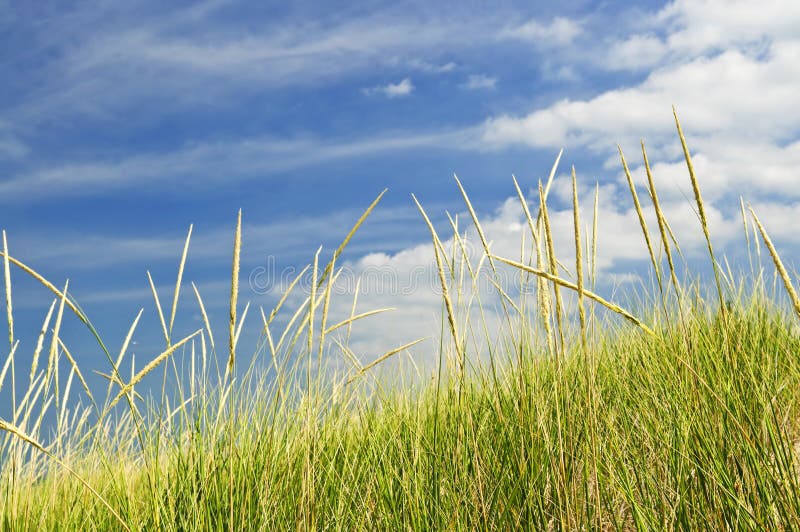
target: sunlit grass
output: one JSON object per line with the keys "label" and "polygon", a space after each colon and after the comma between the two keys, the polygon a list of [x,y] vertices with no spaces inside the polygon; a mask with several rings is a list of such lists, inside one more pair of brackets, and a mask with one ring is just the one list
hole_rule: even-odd
{"label": "sunlit grass", "polygon": [[[590,235],[583,233],[573,170],[574,264],[567,268],[556,256],[546,199],[558,162],[532,202],[514,181],[531,239],[516,258],[496,255],[462,184],[456,179],[480,244],[478,256],[470,256],[457,220],[449,219],[453,233],[442,239],[419,201],[414,199],[431,234],[437,278],[441,286],[443,327],[434,379],[384,387],[373,371],[419,341],[410,330],[408,343],[362,362],[347,345],[351,328],[388,308],[357,313],[354,299],[348,318],[332,321],[338,258],[383,194],[371,204],[324,266],[318,251],[269,312],[260,308],[262,344],[249,358],[237,347],[248,308],[238,304],[242,213],[235,226],[227,343],[216,342],[200,291],[192,285],[204,327],[188,334],[172,336],[191,235],[186,236],[168,320],[150,280],[165,347],[137,370],[123,376],[123,366],[141,311],[113,357],[75,300],[12,255],[3,233],[3,256],[9,352],[0,371],[0,387],[12,386],[12,418],[0,421],[0,528],[12,530],[219,530],[311,528],[356,529],[599,529],[789,529],[800,520],[797,450],[800,439],[800,343],[789,308],[800,309],[791,278],[760,220],[750,213],[786,290],[779,294],[759,270],[737,283],[715,261],[698,181],[683,134],[678,125],[715,281],[711,289],[689,272],[676,272],[672,252],[678,248],[660,205],[643,146],[648,186],[660,233],[652,239],[626,162],[620,152],[655,278],[654,292],[615,302],[596,293],[597,201]],[[14,331],[11,266],[40,282],[57,297],[48,311],[29,367],[23,367]],[[87,326],[108,359],[106,398],[99,403],[59,333],[64,312],[72,312]],[[502,267],[536,278],[534,294],[513,295],[503,284]],[[142,397],[135,387],[162,370],[160,395]],[[486,275],[500,292],[494,300],[474,287]],[[310,268],[310,294],[293,292]],[[332,367],[327,359],[335,352],[350,365]],[[59,376],[60,356],[68,358],[69,374]],[[495,314],[501,330],[495,334],[486,315]],[[655,250],[659,236],[667,267]]]}

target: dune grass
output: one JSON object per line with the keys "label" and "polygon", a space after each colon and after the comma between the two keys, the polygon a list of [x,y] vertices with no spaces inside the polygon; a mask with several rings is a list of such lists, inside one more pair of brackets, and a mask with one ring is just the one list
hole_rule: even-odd
{"label": "dune grass", "polygon": [[[648,191],[659,224],[659,235],[651,238],[627,163],[620,153],[653,269],[654,289],[619,304],[596,294],[597,199],[591,235],[583,232],[573,169],[573,190],[576,263],[569,269],[556,257],[546,199],[558,162],[532,202],[514,181],[529,231],[530,245],[514,258],[495,255],[463,186],[456,180],[480,243],[481,254],[470,256],[457,220],[450,219],[453,235],[442,239],[419,201],[414,199],[431,233],[436,272],[442,295],[442,331],[436,372],[411,384],[381,382],[372,372],[416,343],[418,339],[363,361],[347,345],[353,325],[387,309],[357,313],[354,299],[348,319],[330,322],[338,257],[382,196],[373,202],[323,267],[318,250],[311,265],[311,293],[290,297],[308,268],[299,273],[269,313],[260,309],[262,343],[248,359],[237,347],[249,306],[240,309],[238,288],[241,241],[241,212],[235,228],[228,339],[219,355],[201,294],[192,284],[204,328],[174,336],[173,328],[191,235],[190,227],[181,257],[168,320],[151,282],[165,347],[136,372],[125,360],[141,311],[113,357],[75,300],[10,254],[5,232],[2,247],[9,351],[0,373],[0,387],[11,386],[13,418],[0,421],[0,529],[47,530],[500,529],[791,529],[800,521],[799,450],[800,446],[800,341],[794,323],[800,308],[792,280],[760,220],[750,212],[787,292],[781,294],[760,269],[738,283],[714,261],[711,291],[692,272],[676,272],[672,252],[681,253],[659,203],[643,144]],[[10,266],[37,280],[57,297],[46,316],[30,367],[23,367],[14,330]],[[64,311],[73,313],[88,327],[108,361],[106,398],[98,403],[59,333]],[[684,136],[678,125],[710,260],[715,261],[700,191]],[[502,282],[501,268],[511,268],[537,290],[515,296]],[[142,397],[136,389],[146,377],[163,371],[161,395]],[[498,290],[496,300],[475,289],[479,276],[488,276]],[[336,351],[351,366],[327,372],[326,360]],[[75,375],[81,383],[80,399],[70,394]],[[61,355],[68,358],[69,375],[59,375]],[[488,314],[496,315],[501,330],[494,335]],[[657,252],[659,238],[667,265]]]}

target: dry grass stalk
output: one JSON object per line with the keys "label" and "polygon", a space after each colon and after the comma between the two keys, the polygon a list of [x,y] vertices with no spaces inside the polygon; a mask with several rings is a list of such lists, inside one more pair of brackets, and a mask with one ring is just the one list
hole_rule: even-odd
{"label": "dry grass stalk", "polygon": [[[332,276],[327,284],[324,296],[324,301],[321,319],[320,330],[320,335],[318,351],[318,360],[321,361],[324,347],[324,342],[326,334],[327,323],[330,304],[330,298],[335,276]],[[333,257],[331,261],[331,267],[332,271],[335,271],[335,257]]]}
{"label": "dry grass stalk", "polygon": [[6,358],[2,371],[0,371],[0,391],[5,381],[8,370],[10,366],[13,362],[15,353],[17,348],[19,344],[19,340],[15,340],[15,342]]}
{"label": "dry grass stalk", "polygon": [[667,259],[672,283],[679,301],[681,300],[681,293],[675,270],[671,248],[667,237],[668,225],[659,201],[643,139],[641,145],[644,164],[648,181],[649,190],[656,214],[662,243]]}
{"label": "dry grass stalk", "polygon": [[131,379],[120,391],[107,408],[109,410],[125,395],[132,391],[133,387],[141,381],[148,373],[154,369],[164,361],[178,349],[186,343],[202,332],[203,328],[198,330],[171,346],[155,358],[136,374]]}
{"label": "dry grass stalk", "polygon": [[13,317],[12,290],[10,276],[10,271],[8,249],[7,239],[5,230],[2,231],[3,249],[4,283],[5,285],[5,297],[8,329],[9,347],[13,347],[14,343],[14,324]]}
{"label": "dry grass stalk", "polygon": [[[11,264],[13,264],[35,279],[53,293],[58,298],[62,297],[62,292],[40,274],[24,263],[4,252],[0,252],[1,255]],[[65,303],[84,324],[89,325],[88,320],[83,312],[71,301],[68,298]]]}
{"label": "dry grass stalk", "polygon": [[310,300],[309,310],[307,319],[308,329],[307,341],[309,358],[309,381],[310,379],[310,358],[313,351],[314,325],[316,302],[317,280],[319,256],[323,247],[320,247],[316,252],[314,258],[312,270],[312,278]]}
{"label": "dry grass stalk", "polygon": [[159,318],[160,323],[162,327],[162,332],[164,336],[167,347],[169,347],[170,343],[171,344],[169,331],[168,331],[165,319],[155,285],[151,275],[149,271],[146,271],[151,290],[156,306],[157,311]]}
{"label": "dry grass stalk", "polygon": [[[650,335],[655,336],[655,333],[646,325],[623,308],[606,300],[592,291],[584,289],[582,294],[586,297],[600,304],[610,310],[622,316]],[[514,267],[526,270],[533,274],[540,276],[560,286],[578,292],[577,285],[543,270],[540,270],[512,260],[495,255],[494,258],[499,261]]]}
{"label": "dry grass stalk", "polygon": [[388,351],[377,358],[372,362],[360,368],[358,374],[350,378],[346,383],[349,384],[377,365],[383,362],[394,355],[403,351],[429,338],[420,338],[418,339]]}
{"label": "dry grass stalk", "polygon": [[795,311],[800,319],[800,299],[795,291],[790,277],[780,258],[778,253],[764,227],[752,208],[753,207],[749,207],[750,212],[757,227],[772,258],[777,271],[781,278],[792,303]]}
{"label": "dry grass stalk", "polygon": [[53,300],[49,308],[38,337],[36,347],[35,347],[32,359],[30,375],[30,382],[32,382],[38,368],[38,363],[43,345],[44,338],[47,332],[49,324],[57,300]]}
{"label": "dry grass stalk", "polygon": [[198,290],[193,281],[191,284],[197,300],[206,329],[208,335],[212,350],[215,349],[213,334],[205,307],[205,306]]}
{"label": "dry grass stalk", "polygon": [[122,387],[122,378],[119,369],[125,354],[132,339],[132,337],[142,315],[144,309],[140,309],[136,317],[129,328],[129,330],[124,340],[118,356],[112,367],[112,369],[107,390],[107,397],[110,397],[112,384],[118,384]]}
{"label": "dry grass stalk", "polygon": [[461,341],[457,331],[456,318],[454,309],[450,298],[446,276],[443,267],[440,251],[441,244],[435,229],[426,213],[414,194],[411,195],[425,221],[431,233],[433,242],[435,258],[439,277],[442,288],[442,293],[445,304],[449,326],[452,334],[460,366],[460,371],[463,377],[463,371],[464,355],[462,351]]}
{"label": "dry grass stalk", "polygon": [[[558,266],[555,254],[549,215],[546,203],[546,195],[541,183],[539,181],[540,215],[544,226],[546,243],[546,250],[549,261],[549,267],[551,275],[557,278],[558,272]],[[563,312],[563,303],[558,284],[554,284],[553,287],[555,299],[555,311],[559,340],[560,352],[564,351]]]}
{"label": "dry grass stalk", "polygon": [[544,199],[546,203],[548,197],[550,189],[554,180],[555,175],[561,158],[563,154],[563,149],[561,149],[558,154],[551,168],[544,190]]}
{"label": "dry grass stalk", "polygon": [[246,304],[240,317],[238,323],[234,337],[234,349],[238,344],[238,342],[243,325],[247,315],[248,309],[249,311],[250,302],[246,303]]}
{"label": "dry grass stalk", "polygon": [[58,342],[60,347],[65,354],[71,365],[74,371],[77,375],[87,395],[93,404],[95,404],[95,410],[97,410],[95,401],[93,395],[76,362],[67,347],[59,337]]}
{"label": "dry grass stalk", "polygon": [[333,262],[333,260],[337,259],[345,249],[349,242],[382,199],[382,198],[389,189],[384,189],[361,215],[339,246],[333,253],[333,259],[326,267],[320,276],[318,281],[320,284],[325,281],[331,270]]}
{"label": "dry grass stalk", "polygon": [[659,292],[663,295],[663,289],[660,271],[657,260],[654,253],[647,224],[644,215],[628,166],[621,148],[618,144],[618,149],[634,205],[645,240],[647,248],[659,287]]}
{"label": "dry grass stalk", "polygon": [[282,295],[278,302],[270,313],[267,323],[270,324],[274,319],[277,315],[280,310],[288,297],[292,292],[296,285],[307,271],[310,267],[310,265],[306,265],[297,275],[292,281],[286,289]]}
{"label": "dry grass stalk", "polygon": [[489,245],[470,200],[458,177],[454,173],[454,178],[461,193],[477,231],[482,245],[488,258],[491,267],[494,274],[496,275],[497,271],[489,249]]}
{"label": "dry grass stalk", "polygon": [[592,288],[594,288],[596,284],[597,266],[597,252],[598,230],[599,202],[599,183],[596,184],[593,213],[592,234],[591,257],[591,274]]}
{"label": "dry grass stalk", "polygon": [[171,336],[178,303],[183,274],[193,227],[191,223],[187,234],[179,266],[175,289],[174,292],[169,325],[169,332]]}
{"label": "dry grass stalk", "polygon": [[[537,298],[541,319],[544,326],[548,345],[548,350],[552,355],[556,355],[555,346],[555,342],[550,321],[550,314],[551,306],[549,294],[549,289],[545,281],[541,278],[537,277]],[[516,178],[512,176],[513,181],[529,227],[533,240],[533,244],[536,251],[536,264],[538,268],[542,268],[544,261],[542,254],[542,244],[539,233],[535,225],[528,207],[527,202],[517,182]]]}
{"label": "dry grass stalk", "polygon": [[588,355],[587,337],[586,328],[586,319],[584,305],[584,286],[582,256],[582,249],[580,233],[580,219],[577,189],[577,181],[574,165],[572,168],[572,189],[573,211],[576,269],[579,320],[582,344],[584,355]]}
{"label": "dry grass stalk", "polygon": [[357,314],[351,314],[348,318],[329,327],[323,332],[327,335],[340,328],[347,326],[348,328],[356,321],[368,317],[389,311],[393,311],[397,309],[390,307],[388,308],[384,308],[376,309]]}
{"label": "dry grass stalk", "polygon": [[59,376],[58,353],[58,340],[63,316],[64,302],[66,300],[69,281],[67,280],[63,291],[53,331],[48,360],[48,366],[46,376],[47,382],[54,374],[56,403],[58,403],[59,393]]}
{"label": "dry grass stalk", "polygon": [[702,228],[707,244],[707,248],[711,259],[720,306],[720,312],[724,315],[726,311],[719,274],[719,269],[715,258],[708,228],[707,219],[705,211],[704,203],[702,199],[698,181],[695,174],[690,153],[675,109],[673,106],[673,114],[687,165],[697,206]]}
{"label": "dry grass stalk", "polygon": [[226,374],[232,376],[235,365],[235,331],[237,323],[237,306],[239,286],[240,255],[241,247],[241,230],[242,210],[239,209],[234,239],[234,245],[232,263],[232,276],[229,315],[229,356],[226,368]]}

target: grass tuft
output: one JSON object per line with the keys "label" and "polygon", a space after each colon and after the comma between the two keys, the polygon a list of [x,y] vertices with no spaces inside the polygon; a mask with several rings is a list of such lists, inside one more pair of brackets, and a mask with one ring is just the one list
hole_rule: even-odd
{"label": "grass tuft", "polygon": [[[336,287],[346,246],[386,192],[371,203],[324,265],[321,247],[270,309],[260,308],[262,336],[248,363],[241,342],[249,302],[238,314],[241,241],[241,210],[234,234],[227,350],[216,351],[210,318],[196,285],[191,282],[204,327],[186,332],[176,318],[192,230],[191,225],[181,254],[168,322],[149,272],[148,277],[166,346],[139,369],[126,353],[143,311],[137,312],[114,358],[73,298],[9,253],[5,232],[2,250],[10,350],[0,369],[0,384],[11,381],[9,418],[0,420],[0,530],[94,530],[451,529],[725,529],[788,530],[800,523],[800,337],[783,295],[766,290],[758,237],[751,239],[743,200],[740,205],[747,244],[756,246],[757,265],[750,261],[750,278],[734,284],[735,273],[726,260],[728,301],[722,305],[722,287],[691,157],[676,117],[703,233],[714,267],[717,298],[688,267],[680,286],[672,250],[680,251],[659,202],[643,142],[642,151],[649,190],[678,305],[671,304],[627,163],[619,151],[659,288],[627,295],[623,308],[598,277],[599,190],[596,186],[590,236],[582,232],[576,173],[571,169],[575,266],[558,263],[547,199],[561,153],[544,185],[538,182],[538,214],[534,217],[519,182],[513,181],[531,239],[521,241],[519,261],[495,254],[462,183],[455,178],[476,235],[459,229],[458,218],[447,216],[452,235],[440,236],[421,204],[412,196],[431,237],[434,262],[441,290],[442,327],[434,373],[412,356],[431,346],[418,338],[379,354],[357,353],[350,339],[354,326],[393,309],[358,310],[358,282],[352,300],[340,302]],[[17,389],[15,361],[20,355],[12,317],[11,265],[33,278],[54,294],[23,377],[28,386]],[[60,332],[69,325],[67,308],[88,328],[108,360],[106,398],[100,405]],[[774,264],[795,314],[800,318],[800,302],[788,271],[759,218],[749,209],[754,235],[760,234]],[[160,397],[138,395],[158,366],[164,369]],[[534,294],[501,283],[508,271],[523,282],[535,279]],[[312,278],[308,294],[299,294],[306,273]],[[49,346],[47,367],[39,368],[45,341]],[[58,376],[63,353],[69,373],[65,380]],[[494,293],[481,289],[481,275],[487,275]]]}

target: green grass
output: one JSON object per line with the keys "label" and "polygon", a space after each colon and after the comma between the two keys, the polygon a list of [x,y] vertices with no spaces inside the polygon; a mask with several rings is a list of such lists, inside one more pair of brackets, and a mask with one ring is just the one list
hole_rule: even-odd
{"label": "green grass", "polygon": [[[649,184],[668,267],[656,255],[644,218],[640,218],[654,270],[654,288],[637,294],[628,310],[593,294],[596,244],[582,249],[571,271],[588,271],[588,279],[563,279],[550,234],[544,185],[533,216],[525,202],[532,250],[515,259],[494,256],[464,189],[458,183],[483,247],[483,257],[469,257],[455,222],[453,236],[444,242],[429,223],[443,292],[439,365],[432,378],[392,382],[375,378],[374,370],[408,346],[360,363],[346,345],[350,327],[367,316],[354,314],[338,324],[330,321],[337,257],[377,202],[369,207],[324,269],[314,258],[312,292],[291,310],[288,296],[270,313],[262,311],[262,347],[248,359],[238,352],[239,329],[247,311],[237,305],[240,220],[236,228],[229,337],[215,342],[199,293],[195,293],[205,326],[194,334],[174,338],[172,330],[191,231],[181,260],[170,316],[158,306],[165,342],[164,352],[127,378],[121,370],[138,317],[120,352],[112,354],[97,337],[109,360],[108,391],[101,403],[82,385],[80,403],[69,399],[71,383],[84,378],[73,361],[68,376],[59,375],[59,357],[73,358],[58,336],[63,313],[72,311],[94,332],[88,319],[67,294],[44,280],[3,249],[11,353],[0,375],[0,385],[14,387],[14,419],[1,420],[0,528],[11,530],[164,530],[383,529],[654,529],[669,528],[792,529],[800,519],[798,446],[800,437],[800,342],[789,306],[797,304],[791,281],[762,225],[752,216],[777,268],[771,289],[761,267],[738,285],[715,261],[712,290],[689,272],[677,276],[672,258],[675,249],[651,179]],[[21,368],[15,346],[9,273],[12,264],[35,277],[57,295],[34,368]],[[471,287],[480,275],[496,276],[508,264],[535,280],[536,294],[514,298],[503,292],[497,305]],[[149,400],[137,395],[136,386],[154,376],[177,387]],[[47,415],[57,419],[56,437],[48,438],[42,426]],[[350,368],[335,367],[327,361],[334,352],[353,362]],[[493,336],[486,316],[497,310],[501,333]],[[700,213],[703,203],[693,171],[691,175]],[[788,289],[784,296],[776,290],[778,276]],[[576,231],[576,246],[590,239]],[[698,229],[708,234],[703,215]]]}

